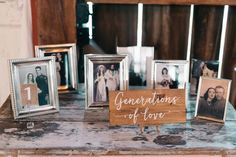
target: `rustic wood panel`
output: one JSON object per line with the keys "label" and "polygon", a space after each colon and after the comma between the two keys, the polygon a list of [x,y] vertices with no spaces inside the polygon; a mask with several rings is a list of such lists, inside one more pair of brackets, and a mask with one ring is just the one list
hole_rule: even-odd
{"label": "rustic wood panel", "polygon": [[73,43],[77,42],[76,41],[76,9],[75,11],[76,5],[76,0],[69,0],[71,1],[65,0],[37,0],[37,16],[38,18],[37,23],[38,41],[40,45],[49,44]]}
{"label": "rustic wood panel", "polygon": [[113,3],[119,4],[136,3],[153,4],[168,5],[172,4],[181,5],[187,5],[192,4],[203,5],[201,4],[208,5],[236,5],[236,1],[234,0],[111,0],[88,0],[86,1],[90,1],[94,3]]}
{"label": "rustic wood panel", "polygon": [[194,11],[195,9],[194,16],[193,30],[192,45],[192,58],[194,58],[204,60],[218,60],[219,55],[219,51],[221,34],[223,15],[223,6],[195,6]]}
{"label": "rustic wood panel", "polygon": [[227,27],[226,38],[225,45],[223,62],[222,77],[225,78],[232,79],[232,83],[231,94],[230,98],[232,105],[233,103],[236,108],[236,87],[235,89],[236,81],[236,75],[234,69],[236,66],[236,35],[235,37],[236,31],[235,29],[236,25],[236,7],[234,6],[235,7],[230,7],[229,10],[228,20]]}
{"label": "rustic wood panel", "polygon": [[140,126],[149,125],[154,125],[167,123],[186,122],[186,116],[185,103],[186,103],[185,96],[185,89],[175,89],[171,90],[165,89],[158,89],[156,90],[147,90],[113,91],[109,92],[109,99],[110,123],[113,125],[142,125]]}
{"label": "rustic wood panel", "polygon": [[97,44],[99,46],[107,53],[110,54],[115,54],[116,52],[116,48],[117,46],[121,46],[123,47],[136,45],[137,37],[137,5],[120,5],[96,4],[94,7],[94,13],[93,17],[94,23],[94,40]]}
{"label": "rustic wood panel", "polygon": [[186,59],[187,46],[188,34],[189,16],[190,8],[189,6],[169,6],[149,5],[144,5],[143,18],[143,46],[155,46],[155,54],[154,59]]}

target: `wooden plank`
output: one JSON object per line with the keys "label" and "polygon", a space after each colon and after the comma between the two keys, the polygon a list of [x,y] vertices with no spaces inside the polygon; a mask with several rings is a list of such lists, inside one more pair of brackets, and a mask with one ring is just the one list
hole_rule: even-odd
{"label": "wooden plank", "polygon": [[145,125],[151,125],[167,123],[186,122],[186,112],[185,105],[186,107],[185,93],[185,89],[157,89],[155,90],[141,90],[119,91],[113,91],[109,92],[109,97],[110,123],[113,125],[123,125],[127,124],[129,125],[138,124],[142,126]]}
{"label": "wooden plank", "polygon": [[236,1],[234,0],[130,0],[132,1],[126,0],[91,0],[91,2],[96,3],[119,4],[135,4],[139,3],[150,4],[169,5],[188,5],[192,4],[199,5],[236,5]]}
{"label": "wooden plank", "polygon": [[136,4],[140,1],[138,0],[85,0],[88,2],[98,3],[113,4]]}
{"label": "wooden plank", "polygon": [[69,1],[67,0],[37,0],[36,6],[37,8],[37,20],[36,25],[37,23],[38,42],[40,45],[53,44],[72,43],[76,43],[76,1],[74,0]]}

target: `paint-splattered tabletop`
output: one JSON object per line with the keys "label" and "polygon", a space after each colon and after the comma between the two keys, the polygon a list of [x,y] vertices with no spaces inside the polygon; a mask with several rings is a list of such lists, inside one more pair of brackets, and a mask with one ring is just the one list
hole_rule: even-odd
{"label": "paint-splattered tabletop", "polygon": [[208,121],[194,119],[195,101],[193,100],[188,102],[187,113],[187,122],[185,123],[160,125],[159,127],[153,126],[145,127],[144,131],[141,135],[140,129],[136,126],[110,126],[108,120],[108,113],[107,109],[86,111],[84,108],[84,92],[77,94],[70,94],[60,95],[60,112],[57,113],[22,119],[17,121],[13,121],[12,113],[9,100],[4,104],[0,111],[0,154],[21,155],[31,156],[34,155],[53,155],[57,154],[64,155],[118,155],[154,155],[197,154],[218,155],[231,154],[236,154],[236,112],[230,103],[227,110],[228,110],[225,124]]}

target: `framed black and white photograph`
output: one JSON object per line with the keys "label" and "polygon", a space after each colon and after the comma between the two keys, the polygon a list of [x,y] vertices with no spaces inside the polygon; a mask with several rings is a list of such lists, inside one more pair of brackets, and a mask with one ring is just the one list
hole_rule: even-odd
{"label": "framed black and white photograph", "polygon": [[220,122],[225,122],[227,104],[229,99],[230,91],[231,80],[223,79],[210,78],[204,77],[200,77],[199,87],[198,90],[196,107],[195,112],[195,116],[199,118],[215,121]]}
{"label": "framed black and white photograph", "polygon": [[188,83],[188,62],[185,60],[154,60],[152,63],[152,85],[153,89],[184,89],[186,86],[187,81]]}
{"label": "framed black and white photograph", "polygon": [[190,89],[190,93],[192,96],[197,95],[198,86],[200,77],[203,76],[203,77],[216,78],[218,77],[219,63],[218,61],[204,61],[197,59],[192,59],[191,64],[191,75],[190,82],[191,84]]}
{"label": "framed black and white photograph", "polygon": [[127,55],[93,55],[89,54],[91,55],[85,55],[84,60],[85,58],[85,78],[86,100],[86,107],[87,109],[91,108],[102,107],[108,107],[109,96],[109,91],[123,90],[127,90],[128,86],[128,59]]}
{"label": "framed black and white photograph", "polygon": [[77,59],[76,44],[56,44],[54,45],[45,45],[35,46],[35,52],[37,57],[52,56],[54,56],[56,60],[56,72],[57,84],[59,93],[77,91],[78,87],[78,76],[77,63]]}
{"label": "framed black and white photograph", "polygon": [[20,118],[31,116],[57,112],[59,111],[58,96],[57,86],[55,65],[55,57],[44,57],[42,58],[21,59],[15,60],[9,60],[10,67],[11,81],[11,95],[12,107],[15,119]]}

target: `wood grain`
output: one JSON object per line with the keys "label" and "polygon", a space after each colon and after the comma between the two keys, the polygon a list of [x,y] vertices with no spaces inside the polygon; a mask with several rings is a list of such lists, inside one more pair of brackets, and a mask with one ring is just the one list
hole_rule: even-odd
{"label": "wood grain", "polygon": [[109,92],[109,99],[110,121],[111,125],[123,125],[127,124],[129,125],[138,124],[142,126],[147,125],[151,125],[169,123],[184,122],[186,121],[185,98],[185,89],[170,89],[172,90],[164,89],[158,89],[156,90],[147,90],[113,91]]}
{"label": "wood grain", "polygon": [[235,105],[234,107],[236,108],[236,87],[235,89],[236,81],[236,72],[234,69],[236,66],[236,61],[235,63],[236,57],[236,40],[235,36],[236,30],[235,31],[236,23],[236,17],[235,19],[236,13],[236,8],[235,6],[233,7],[229,7],[227,30],[226,31],[225,45],[223,62],[222,73],[222,78],[232,79],[232,84],[231,91],[230,102]]}
{"label": "wood grain", "polygon": [[94,7],[93,19],[94,25],[94,30],[93,39],[100,48],[105,52],[109,54],[115,54],[116,52],[116,47],[119,46],[124,47],[132,45],[136,45],[137,39],[137,19],[138,10],[137,5],[124,5],[114,4],[116,5],[110,4],[95,4]]}
{"label": "wood grain", "polygon": [[178,5],[171,6],[149,5],[144,5],[143,10],[143,29],[142,44],[146,46],[155,46],[155,59],[186,59],[187,46],[188,36],[189,18],[190,6],[176,6]]}
{"label": "wood grain", "polygon": [[189,4],[204,5],[236,5],[236,1],[234,0],[88,0],[94,3],[103,3],[124,4],[128,4],[132,3],[133,4],[137,3],[152,4],[169,5],[175,4],[176,5],[191,5]]}
{"label": "wood grain", "polygon": [[43,45],[50,44],[74,43],[76,42],[76,6],[76,1],[74,0],[69,1],[65,0],[37,0],[37,16],[38,18],[36,24],[37,24],[38,40],[39,44]]}

